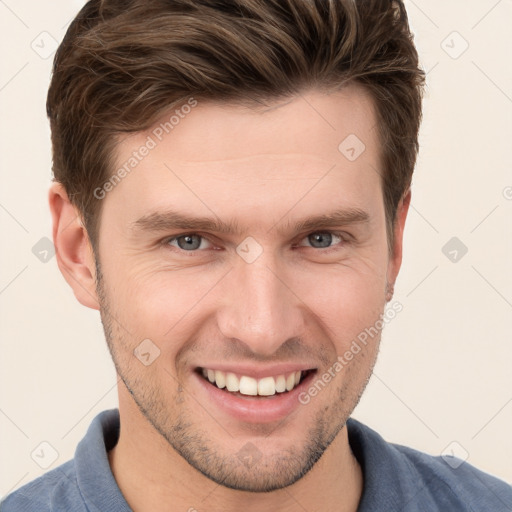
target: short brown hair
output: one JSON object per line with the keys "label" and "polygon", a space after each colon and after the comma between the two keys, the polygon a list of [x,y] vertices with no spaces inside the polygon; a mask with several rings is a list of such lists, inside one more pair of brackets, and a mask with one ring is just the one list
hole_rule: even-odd
{"label": "short brown hair", "polygon": [[375,102],[381,147],[382,184],[388,235],[391,241],[398,203],[410,185],[418,151],[418,135],[425,73],[418,67],[418,58],[402,0],[89,0],[72,22],[55,56],[47,103],[52,135],[54,179],[63,185],[71,201],[79,211],[92,244],[96,248],[102,203],[93,192],[113,174],[116,141],[119,134],[146,130],[169,109],[189,99],[250,103],[286,98],[308,88],[335,90],[350,82],[361,84],[370,92]]}

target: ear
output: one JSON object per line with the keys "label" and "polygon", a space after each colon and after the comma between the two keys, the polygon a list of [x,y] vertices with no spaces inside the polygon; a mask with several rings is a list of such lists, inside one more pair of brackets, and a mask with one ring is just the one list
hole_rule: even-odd
{"label": "ear", "polygon": [[82,223],[81,218],[76,208],[72,205],[64,188],[61,183],[55,182],[51,186],[49,192],[49,202],[53,223],[53,238],[58,266],[62,274],[72,289],[77,300],[82,304],[90,308],[99,310],[99,303],[96,291],[96,269],[94,255],[87,232]]}
{"label": "ear", "polygon": [[392,295],[392,291],[400,269],[402,261],[403,243],[403,236],[405,223],[411,200],[411,190],[410,187],[402,197],[397,208],[396,216],[394,226],[394,233],[393,242],[389,263],[388,261],[387,282]]}

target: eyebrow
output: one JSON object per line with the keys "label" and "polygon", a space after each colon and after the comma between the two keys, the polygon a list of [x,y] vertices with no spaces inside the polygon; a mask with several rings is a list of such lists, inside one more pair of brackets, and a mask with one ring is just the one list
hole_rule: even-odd
{"label": "eyebrow", "polygon": [[[147,214],[130,224],[130,229],[133,233],[142,232],[158,232],[175,230],[204,231],[226,234],[241,235],[242,231],[236,221],[226,222],[218,218],[188,216],[178,211],[172,210],[167,210],[162,212],[152,212]],[[269,231],[275,228],[281,234],[290,231],[297,233],[316,229],[350,225],[360,223],[369,223],[370,215],[362,209],[351,207],[301,219],[293,223],[289,221],[284,223],[282,227],[276,228],[278,221]]]}

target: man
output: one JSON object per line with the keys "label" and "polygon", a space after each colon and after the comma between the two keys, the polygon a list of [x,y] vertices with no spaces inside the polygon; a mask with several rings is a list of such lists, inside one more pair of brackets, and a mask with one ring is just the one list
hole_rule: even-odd
{"label": "man", "polygon": [[350,417],[370,377],[377,356],[383,320],[401,264],[403,232],[411,197],[410,185],[418,147],[423,79],[402,3],[379,0],[154,0],[88,1],[70,27],[56,55],[47,105],[52,131],[55,182],[49,191],[58,266],[81,304],[100,311],[106,338],[119,378],[119,410],[105,411],[95,418],[74,459],[13,493],[2,502],[2,511],[289,511],[512,511],[512,487],[464,462],[456,470],[441,459],[385,442],[377,433]]}

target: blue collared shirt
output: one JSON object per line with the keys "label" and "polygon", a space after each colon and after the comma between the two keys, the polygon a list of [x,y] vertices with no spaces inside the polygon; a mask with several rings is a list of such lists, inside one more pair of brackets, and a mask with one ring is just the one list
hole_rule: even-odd
{"label": "blue collared shirt", "polygon": [[[347,423],[350,446],[362,468],[364,477],[364,489],[357,512],[512,512],[512,486],[475,468],[466,462],[459,464],[449,464],[441,457],[434,457],[410,448],[386,442],[379,434],[351,417]],[[50,471],[7,496],[0,504],[0,512],[132,512],[123,496],[110,469],[107,452],[118,442],[120,422],[118,409],[113,409],[101,413],[93,419],[86,435],[78,445],[73,459]]]}

